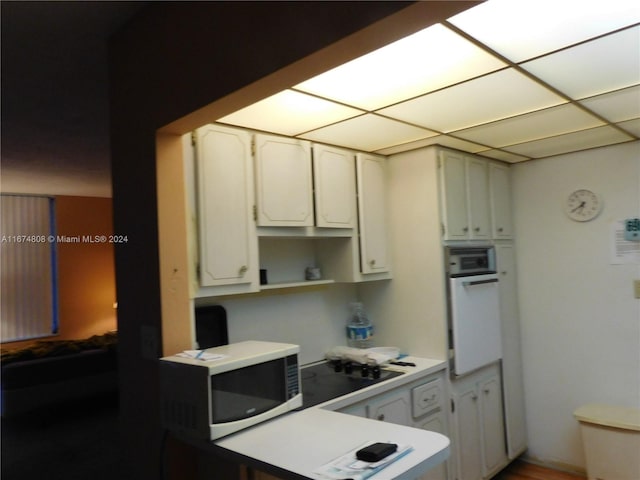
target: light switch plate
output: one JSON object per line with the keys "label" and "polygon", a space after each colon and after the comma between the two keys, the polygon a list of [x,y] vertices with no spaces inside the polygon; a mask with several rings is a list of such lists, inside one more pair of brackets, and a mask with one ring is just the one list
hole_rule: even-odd
{"label": "light switch plate", "polygon": [[635,281],[634,279],[634,295],[636,299],[640,299],[640,280],[636,279]]}

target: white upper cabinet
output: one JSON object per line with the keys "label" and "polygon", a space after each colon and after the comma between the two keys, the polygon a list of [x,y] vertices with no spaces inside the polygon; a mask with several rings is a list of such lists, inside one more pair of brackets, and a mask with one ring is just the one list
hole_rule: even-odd
{"label": "white upper cabinet", "polygon": [[480,157],[449,150],[440,150],[439,155],[441,203],[444,240],[475,240],[508,239],[513,237],[510,206],[510,179],[508,166],[492,162]]}
{"label": "white upper cabinet", "polygon": [[468,223],[470,230],[470,239],[486,239],[490,238],[490,221],[488,165],[485,160],[472,157],[465,157],[466,169],[466,175],[468,194],[467,200],[468,206]]}
{"label": "white upper cabinet", "polygon": [[465,157],[461,153],[445,151],[441,151],[439,160],[440,168],[441,194],[442,198],[441,203],[445,239],[453,240],[460,239],[467,239],[469,235],[467,212],[467,198]]}
{"label": "white upper cabinet", "polygon": [[296,139],[260,134],[255,134],[255,163],[257,206],[257,226],[270,226],[299,227],[312,226],[314,222],[311,152],[310,142]]}
{"label": "white upper cabinet", "polygon": [[199,252],[199,274],[201,286],[236,286],[224,292],[229,293],[237,293],[257,290],[259,276],[257,254],[257,240],[252,212],[254,203],[251,149],[251,136],[245,131],[214,125],[207,125],[195,131],[198,196]]}
{"label": "white upper cabinet", "polygon": [[366,274],[388,272],[390,268],[387,245],[387,224],[386,219],[387,211],[387,189],[386,158],[368,154],[358,153],[356,157],[357,173],[358,207],[360,218],[360,249],[361,273]]}
{"label": "white upper cabinet", "polygon": [[490,194],[492,226],[492,234],[495,239],[511,239],[513,235],[511,203],[511,189],[510,168],[506,165],[494,163],[489,163],[489,170]]}
{"label": "white upper cabinet", "polygon": [[355,228],[357,224],[356,197],[355,160],[354,152],[318,144],[313,144],[313,161],[315,196],[315,223],[317,227],[332,228]]}

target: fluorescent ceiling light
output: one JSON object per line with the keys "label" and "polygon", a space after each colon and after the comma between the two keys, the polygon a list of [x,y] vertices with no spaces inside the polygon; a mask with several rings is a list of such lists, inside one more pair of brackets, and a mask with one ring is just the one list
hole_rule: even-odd
{"label": "fluorescent ceiling light", "polygon": [[515,62],[519,62],[640,22],[640,3],[636,0],[490,0],[450,18],[448,21],[494,50]]}
{"label": "fluorescent ceiling light", "polygon": [[632,87],[593,97],[581,101],[580,103],[612,122],[619,122],[636,118],[640,118],[640,85]]}
{"label": "fluorescent ceiling light", "polygon": [[579,99],[634,85],[640,83],[640,26],[632,28],[604,37],[522,64],[523,68],[537,76],[562,92],[573,98]]}
{"label": "fluorescent ceiling light", "polygon": [[513,69],[507,69],[445,89],[380,110],[379,113],[443,132],[448,132],[545,108],[567,102],[562,98]]}
{"label": "fluorescent ceiling light", "polygon": [[276,132],[285,135],[296,135],[306,131],[315,129],[324,125],[336,122],[362,114],[362,111],[291,90],[286,90],[217,120],[221,122],[253,129]]}
{"label": "fluorescent ceiling light", "polygon": [[584,112],[574,105],[568,104],[555,107],[492,123],[456,132],[455,135],[475,142],[488,144],[493,147],[501,147],[561,134],[602,125],[603,123],[593,116]]}
{"label": "fluorescent ceiling light", "polygon": [[372,110],[414,97],[436,89],[502,68],[505,64],[455,33],[441,25],[435,25],[333,69],[295,86],[296,89],[368,110]]}
{"label": "fluorescent ceiling light", "polygon": [[419,128],[371,114],[368,114],[329,126],[300,136],[310,140],[345,146],[351,148],[367,151],[375,151],[393,145],[410,142],[420,139],[435,136],[435,132]]}
{"label": "fluorescent ceiling light", "polygon": [[535,158],[539,158],[608,145],[630,141],[631,138],[614,128],[609,126],[601,126],[603,127],[594,128],[538,140],[508,147],[505,150]]}

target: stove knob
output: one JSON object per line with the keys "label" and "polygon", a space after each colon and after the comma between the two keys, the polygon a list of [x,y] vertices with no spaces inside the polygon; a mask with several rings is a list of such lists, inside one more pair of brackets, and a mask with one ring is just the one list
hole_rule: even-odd
{"label": "stove knob", "polygon": [[361,367],[361,376],[365,378],[368,377],[369,373],[369,369],[368,365],[364,364]]}
{"label": "stove knob", "polygon": [[375,379],[379,379],[381,375],[381,370],[379,366],[378,365],[374,365],[371,370],[373,378]]}
{"label": "stove knob", "polygon": [[347,374],[351,374],[353,371],[353,364],[350,362],[345,362],[344,365],[344,372]]}

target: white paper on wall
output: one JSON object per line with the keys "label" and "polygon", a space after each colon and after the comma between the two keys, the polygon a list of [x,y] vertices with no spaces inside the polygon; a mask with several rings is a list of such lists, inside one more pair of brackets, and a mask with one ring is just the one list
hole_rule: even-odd
{"label": "white paper on wall", "polygon": [[640,264],[640,242],[634,241],[629,241],[624,239],[625,220],[623,219],[611,223],[611,264]]}

